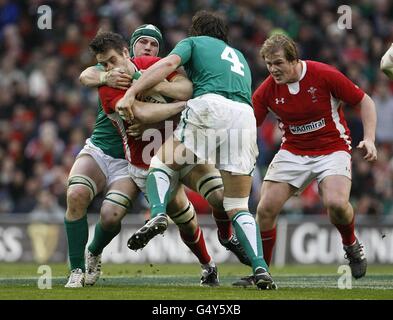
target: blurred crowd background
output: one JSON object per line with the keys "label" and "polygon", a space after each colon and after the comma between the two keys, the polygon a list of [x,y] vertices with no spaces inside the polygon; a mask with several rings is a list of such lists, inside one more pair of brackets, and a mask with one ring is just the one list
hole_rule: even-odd
{"label": "blurred crowd background", "polygon": [[[357,215],[381,217],[393,214],[393,83],[379,71],[380,58],[393,41],[393,2],[388,0],[335,1],[331,0],[249,0],[245,1],[223,0],[99,0],[81,1],[60,0],[52,1],[30,0],[22,1],[0,0],[0,213],[30,213],[34,215],[50,215],[62,218],[66,208],[66,184],[68,173],[76,156],[93,130],[97,107],[97,91],[83,87],[78,79],[81,70],[96,63],[87,46],[99,29],[120,32],[127,40],[136,27],[145,23],[156,24],[163,33],[165,41],[164,53],[168,53],[178,41],[186,37],[192,16],[197,10],[209,8],[220,12],[226,17],[230,27],[229,34],[230,44],[244,52],[252,71],[254,89],[266,78],[267,70],[259,55],[260,46],[273,31],[284,30],[297,42],[302,59],[316,60],[334,65],[370,95],[377,105],[378,119],[377,137],[378,161],[372,164],[365,162],[355,147],[362,138],[362,126],[359,110],[346,106],[345,110],[353,141],[353,183],[351,200]],[[269,117],[259,131],[260,155],[250,205],[255,210],[259,195],[260,184],[269,163],[280,145],[281,135],[273,118]],[[300,197],[294,197],[285,206],[285,214],[323,214],[316,184],[312,184]],[[37,10],[40,5],[48,5],[52,11],[52,29],[40,30],[37,26],[38,15]],[[340,16],[336,11],[341,4],[350,5],[352,12],[352,29],[340,30],[337,23]],[[199,213],[209,212],[208,206],[197,195],[189,193]],[[89,212],[98,212],[103,197],[98,197],[89,208]],[[144,205],[138,202],[130,212],[139,212]]]}

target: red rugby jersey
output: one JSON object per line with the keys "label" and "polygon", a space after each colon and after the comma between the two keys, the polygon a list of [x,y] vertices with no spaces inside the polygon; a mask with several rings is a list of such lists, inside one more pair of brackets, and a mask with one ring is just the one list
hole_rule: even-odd
{"label": "red rugby jersey", "polygon": [[[132,164],[143,169],[149,169],[150,161],[152,157],[164,141],[164,129],[160,131],[160,136],[152,136],[149,141],[142,141],[141,139],[137,140],[132,137],[127,135],[126,130],[128,124],[124,121],[121,118],[115,110],[116,103],[123,97],[126,91],[105,86],[101,86],[99,89],[99,95],[104,111],[112,121],[122,138],[125,155],[126,159]],[[138,70],[145,70],[160,59],[159,57],[144,56],[133,58],[131,60]],[[174,72],[166,78],[169,80],[178,73]]]}
{"label": "red rugby jersey", "polygon": [[298,82],[290,84],[276,84],[271,75],[257,88],[253,95],[252,99],[257,125],[261,125],[269,111],[273,112],[279,122],[279,126],[283,133],[281,148],[298,155],[323,155],[342,150],[350,153],[351,147],[351,136],[342,109],[342,101],[351,105],[357,105],[362,99],[365,93],[339,71],[332,66],[314,61],[302,61],[303,67],[301,78]]}

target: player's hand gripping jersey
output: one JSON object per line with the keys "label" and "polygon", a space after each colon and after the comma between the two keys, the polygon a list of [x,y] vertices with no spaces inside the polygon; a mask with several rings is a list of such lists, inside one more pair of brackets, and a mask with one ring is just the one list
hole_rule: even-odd
{"label": "player's hand gripping jersey", "polygon": [[[103,107],[104,111],[113,122],[122,138],[124,151],[127,160],[132,164],[143,169],[148,169],[150,164],[150,160],[153,155],[152,152],[157,149],[165,140],[164,129],[160,130],[161,134],[160,139],[152,140],[156,138],[154,135],[149,141],[136,140],[134,137],[127,135],[126,130],[128,126],[127,122],[123,120],[115,110],[116,103],[123,97],[126,92],[125,90],[116,89],[106,86],[101,86],[99,89],[99,94]],[[142,56],[131,59],[137,70],[145,70],[161,58],[146,56]],[[144,154],[143,153],[144,148],[151,143],[155,144],[148,148],[150,151],[148,155]],[[166,80],[170,80],[177,73],[172,73]],[[145,97],[147,102],[153,102],[149,97]],[[155,143],[159,144],[156,147]]]}

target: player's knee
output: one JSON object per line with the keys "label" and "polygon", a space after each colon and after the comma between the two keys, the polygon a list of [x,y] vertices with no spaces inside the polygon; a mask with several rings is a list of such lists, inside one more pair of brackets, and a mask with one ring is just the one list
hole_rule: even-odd
{"label": "player's knee", "polygon": [[324,199],[324,205],[327,209],[328,211],[333,212],[342,212],[346,210],[348,206],[348,200],[347,198],[340,195],[331,195],[333,196],[329,196]]}
{"label": "player's knee", "polygon": [[257,209],[257,215],[259,219],[266,219],[275,218],[279,213],[281,209],[282,208],[277,208],[277,206],[271,201],[267,201],[266,198],[264,200],[262,197],[258,204]]}
{"label": "player's knee", "polygon": [[125,214],[127,209],[131,206],[131,201],[130,197],[126,194],[118,190],[110,190],[105,197],[102,205],[100,214],[101,218],[101,222],[104,227],[110,228],[115,226],[120,223],[121,220]]}
{"label": "player's knee", "polygon": [[90,197],[90,193],[88,189],[86,187],[80,186],[75,186],[67,189],[67,204],[70,209],[75,208],[79,209],[83,208],[87,208],[91,201]]}
{"label": "player's knee", "polygon": [[67,202],[69,206],[86,207],[90,204],[91,200],[96,196],[97,192],[97,188],[96,184],[93,179],[87,176],[83,175],[74,175],[69,177],[68,181],[67,194]]}
{"label": "player's knee", "polygon": [[172,177],[176,175],[176,172],[172,169],[170,168],[164,163],[159,159],[157,155],[156,155],[151,159],[150,166],[150,172],[153,172],[154,169],[161,171],[162,171],[167,175],[170,177]]}
{"label": "player's knee", "polygon": [[124,209],[121,208],[116,206],[110,205],[104,205],[101,207],[100,216],[100,220],[103,227],[108,230],[112,229],[118,225],[121,221],[121,220],[124,215]]}

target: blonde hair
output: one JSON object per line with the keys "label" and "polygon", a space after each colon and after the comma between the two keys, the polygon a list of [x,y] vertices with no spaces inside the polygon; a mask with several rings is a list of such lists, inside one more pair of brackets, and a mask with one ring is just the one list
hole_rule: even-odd
{"label": "blonde hair", "polygon": [[291,62],[299,60],[299,57],[295,42],[287,36],[282,34],[275,34],[267,39],[263,44],[260,50],[261,57],[265,60],[266,57],[271,55],[281,50],[283,50],[286,59]]}

